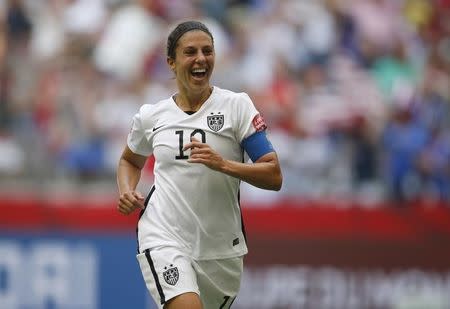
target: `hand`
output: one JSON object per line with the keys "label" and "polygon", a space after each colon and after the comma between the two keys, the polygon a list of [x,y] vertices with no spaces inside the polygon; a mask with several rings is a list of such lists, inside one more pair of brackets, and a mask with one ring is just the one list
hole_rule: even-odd
{"label": "hand", "polygon": [[203,164],[211,169],[218,171],[221,171],[225,163],[224,159],[206,143],[202,143],[198,140],[192,136],[191,142],[184,146],[183,151],[189,149],[191,150],[190,157],[187,162],[194,163],[199,163]]}
{"label": "hand", "polygon": [[128,191],[122,194],[121,193],[119,200],[117,208],[119,212],[125,215],[129,215],[130,214],[134,211],[139,208],[141,209],[145,209],[144,202],[144,198],[141,193],[140,193],[136,191]]}

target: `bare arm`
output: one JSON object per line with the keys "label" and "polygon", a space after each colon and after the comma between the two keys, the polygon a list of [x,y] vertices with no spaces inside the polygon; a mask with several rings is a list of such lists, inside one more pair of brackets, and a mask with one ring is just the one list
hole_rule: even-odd
{"label": "bare arm", "polygon": [[126,215],[131,213],[138,208],[144,208],[144,198],[141,193],[135,191],[136,188],[141,176],[141,171],[145,164],[147,158],[143,156],[134,153],[126,146],[120,158],[117,170],[117,181],[119,193],[118,211]]}
{"label": "bare arm", "polygon": [[207,144],[202,143],[193,138],[191,143],[186,144],[183,150],[191,149],[191,155],[187,162],[196,163],[201,163],[212,169],[240,179],[259,188],[277,191],[281,189],[282,181],[282,175],[277,155],[273,152],[264,155],[255,162],[253,163],[242,163],[224,159]]}
{"label": "bare arm", "polygon": [[259,188],[277,191],[281,189],[282,183],[282,176],[278,158],[274,151],[263,156],[254,163],[242,163],[228,160],[224,160],[225,163],[221,171],[231,176],[238,178]]}

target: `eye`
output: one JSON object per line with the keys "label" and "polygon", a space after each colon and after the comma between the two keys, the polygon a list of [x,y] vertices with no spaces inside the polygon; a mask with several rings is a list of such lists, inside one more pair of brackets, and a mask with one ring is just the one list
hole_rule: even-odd
{"label": "eye", "polygon": [[208,48],[203,49],[204,56],[205,55],[209,55],[213,54],[213,49],[208,47]]}
{"label": "eye", "polygon": [[184,50],[184,54],[189,55],[194,55],[196,52],[197,51],[193,48],[188,48]]}

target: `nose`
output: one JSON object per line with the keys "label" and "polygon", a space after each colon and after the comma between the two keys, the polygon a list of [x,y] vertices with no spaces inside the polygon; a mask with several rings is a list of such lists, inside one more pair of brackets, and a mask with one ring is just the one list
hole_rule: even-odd
{"label": "nose", "polygon": [[197,53],[196,62],[201,63],[205,62],[206,61],[206,57],[202,51],[201,50]]}

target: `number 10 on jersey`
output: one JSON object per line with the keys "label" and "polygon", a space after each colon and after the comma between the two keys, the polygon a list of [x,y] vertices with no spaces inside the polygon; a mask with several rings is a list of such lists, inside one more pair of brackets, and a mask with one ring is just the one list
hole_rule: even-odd
{"label": "number 10 on jersey", "polygon": [[[175,156],[175,159],[180,160],[186,160],[190,157],[186,155],[185,156],[183,149],[185,141],[184,140],[184,130],[179,130],[175,131],[175,134],[178,135],[179,145],[179,154]],[[206,143],[206,132],[201,129],[194,129],[190,134],[190,138],[189,140],[197,134],[201,134],[201,141],[202,143]]]}

